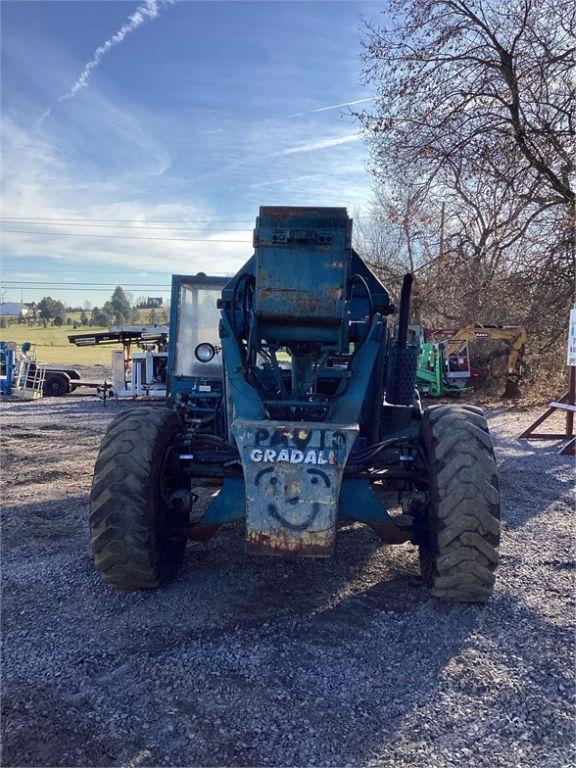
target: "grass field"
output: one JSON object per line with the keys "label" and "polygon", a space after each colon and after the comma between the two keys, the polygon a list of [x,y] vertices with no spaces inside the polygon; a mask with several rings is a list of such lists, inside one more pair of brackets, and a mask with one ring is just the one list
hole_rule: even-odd
{"label": "grass field", "polygon": [[[106,327],[92,327],[80,326],[75,331],[71,325],[51,326],[44,328],[41,324],[34,326],[14,323],[0,329],[0,341],[13,341],[19,344],[25,341],[29,341],[35,346],[38,362],[55,365],[103,365],[110,366],[112,350],[122,350],[122,345],[114,345],[87,347],[78,347],[68,342],[68,335],[110,330]],[[136,324],[147,324],[150,320],[150,309],[139,309]],[[67,311],[65,316],[75,322],[80,322],[81,311]],[[162,310],[155,310],[158,318],[162,318]]]}
{"label": "grass field", "polygon": [[85,327],[73,330],[71,326],[49,327],[13,324],[0,329],[0,340],[7,341],[13,341],[19,344],[25,341],[29,341],[34,345],[38,361],[42,363],[57,365],[103,365],[110,366],[112,350],[122,349],[122,345],[111,345],[99,347],[77,347],[69,342],[67,337],[71,334],[88,333],[108,330],[107,328]]}

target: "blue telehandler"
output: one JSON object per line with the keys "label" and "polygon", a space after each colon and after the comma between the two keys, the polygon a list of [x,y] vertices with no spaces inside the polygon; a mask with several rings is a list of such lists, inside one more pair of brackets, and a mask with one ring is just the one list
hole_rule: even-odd
{"label": "blue telehandler", "polygon": [[[493,589],[500,536],[498,479],[491,437],[481,409],[466,405],[437,405],[422,411],[415,385],[419,348],[408,337],[412,275],[404,277],[397,313],[387,290],[351,246],[352,222],[344,208],[262,207],[256,220],[253,255],[233,278],[177,275],[173,277],[166,405],[131,408],[112,421],[101,444],[92,484],[90,523],[95,566],[106,583],[125,589],[158,587],[172,579],[183,559],[188,539],[204,541],[227,522],[243,519],[247,554],[327,558],[333,554],[339,520],[359,521],[372,527],[385,543],[411,542],[418,547],[422,576],[434,596],[451,601],[487,601]],[[397,314],[397,333],[388,333],[391,315]],[[202,488],[220,489],[209,495]]]}

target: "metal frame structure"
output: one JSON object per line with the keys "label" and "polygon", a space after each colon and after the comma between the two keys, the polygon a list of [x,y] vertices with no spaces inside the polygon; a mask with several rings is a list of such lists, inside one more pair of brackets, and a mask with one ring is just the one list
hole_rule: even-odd
{"label": "metal frame structure", "polygon": [[[519,435],[518,439],[539,440],[568,440],[567,444],[559,451],[559,455],[576,455],[576,436],[574,436],[574,415],[576,411],[576,367],[570,365],[568,390],[559,400],[549,402],[547,410]],[[558,410],[565,412],[565,429],[563,433],[557,432],[542,433],[536,431],[540,425],[553,415]]]}
{"label": "metal frame structure", "polygon": [[43,389],[46,372],[46,366],[40,365],[34,360],[23,357],[17,360],[15,369],[13,389],[11,393],[15,398],[30,400],[38,399],[43,397]]}

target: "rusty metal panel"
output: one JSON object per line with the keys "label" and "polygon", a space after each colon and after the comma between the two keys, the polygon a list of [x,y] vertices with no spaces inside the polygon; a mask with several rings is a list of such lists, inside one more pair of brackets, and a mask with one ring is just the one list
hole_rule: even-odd
{"label": "rusty metal panel", "polygon": [[314,422],[288,423],[272,421],[251,421],[237,419],[231,427],[242,457],[246,494],[246,548],[248,553],[273,554],[296,554],[301,556],[328,557],[333,553],[338,502],[345,463],[358,433],[358,424],[321,424]]}
{"label": "rusty metal panel", "polygon": [[346,293],[351,224],[345,209],[299,209],[266,207],[261,209],[255,232],[256,260],[254,311],[260,322],[268,326],[262,329],[264,337],[270,340],[270,332],[278,323],[290,326],[280,334],[283,340],[298,340],[300,326],[335,326],[332,335],[333,344],[337,342],[346,310]]}

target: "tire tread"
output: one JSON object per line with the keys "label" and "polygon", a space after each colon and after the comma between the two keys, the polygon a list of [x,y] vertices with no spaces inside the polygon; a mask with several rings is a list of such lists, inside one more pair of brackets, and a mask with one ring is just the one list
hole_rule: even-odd
{"label": "tire tread", "polygon": [[500,505],[496,463],[488,426],[481,410],[475,407],[458,405],[438,405],[424,411],[422,431],[431,470],[430,477],[432,488],[430,523],[432,539],[431,545],[421,545],[420,552],[423,575],[435,596],[448,601],[483,602],[489,599],[494,586],[500,536]]}
{"label": "tire tread", "polygon": [[170,558],[160,550],[150,510],[153,496],[157,491],[155,487],[155,463],[159,458],[157,454],[169,437],[180,428],[177,416],[167,408],[141,407],[124,412],[111,422],[102,440],[94,471],[90,500],[90,519],[91,541],[95,567],[105,582],[119,588],[128,589],[157,588],[173,576],[182,559],[186,541],[185,532],[178,536]]}

